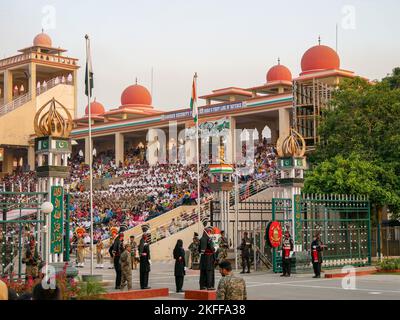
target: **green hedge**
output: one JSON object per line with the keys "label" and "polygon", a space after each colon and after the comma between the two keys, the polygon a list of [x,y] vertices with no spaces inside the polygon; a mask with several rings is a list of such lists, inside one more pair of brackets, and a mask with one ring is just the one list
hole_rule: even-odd
{"label": "green hedge", "polygon": [[385,259],[379,263],[380,268],[383,270],[389,271],[392,270],[400,270],[400,260],[399,258],[397,259]]}

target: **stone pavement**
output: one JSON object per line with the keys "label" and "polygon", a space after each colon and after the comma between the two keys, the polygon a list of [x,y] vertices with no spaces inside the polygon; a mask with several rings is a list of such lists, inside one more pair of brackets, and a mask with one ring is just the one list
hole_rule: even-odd
{"label": "stone pavement", "polygon": [[[323,299],[336,300],[374,300],[379,299],[400,300],[400,275],[390,274],[380,274],[355,277],[355,289],[344,289],[349,286],[347,280],[341,278],[327,279],[313,279],[311,274],[295,274],[288,278],[283,278],[269,271],[259,271],[242,275],[235,271],[238,276],[243,276],[246,282],[248,295],[248,299],[255,300],[286,300],[290,299],[323,300]],[[162,299],[183,299],[183,294],[175,292],[174,275],[173,277],[174,264],[173,260],[166,262],[153,262],[152,269],[149,280],[151,288],[169,288],[170,294],[168,298],[159,298]],[[185,278],[184,289],[199,290],[199,271],[193,270],[188,270]],[[111,292],[114,291],[115,274],[113,269],[108,269],[94,269],[94,274],[102,274],[103,278],[106,282],[107,290]],[[133,270],[133,289],[139,289],[139,270]],[[86,260],[85,268],[79,268],[80,274],[88,274],[90,270],[90,261]],[[216,288],[220,277],[218,270],[215,272]]]}

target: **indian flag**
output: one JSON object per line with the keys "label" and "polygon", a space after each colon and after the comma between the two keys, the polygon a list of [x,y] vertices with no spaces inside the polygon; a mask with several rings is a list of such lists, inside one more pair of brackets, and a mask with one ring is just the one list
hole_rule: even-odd
{"label": "indian flag", "polygon": [[197,74],[196,72],[193,79],[192,90],[192,94],[190,103],[190,107],[195,124],[198,120],[197,98],[197,91],[196,84],[197,78]]}

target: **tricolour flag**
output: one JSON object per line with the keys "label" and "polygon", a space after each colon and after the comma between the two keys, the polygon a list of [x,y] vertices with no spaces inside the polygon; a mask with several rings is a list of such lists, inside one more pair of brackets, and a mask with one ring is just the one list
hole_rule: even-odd
{"label": "tricolour flag", "polygon": [[193,117],[195,123],[197,123],[198,119],[197,99],[197,90],[196,86],[197,74],[196,72],[193,79],[192,90],[192,94],[190,104],[190,108],[192,113],[192,117]]}
{"label": "tricolour flag", "polygon": [[91,54],[90,45],[90,41],[88,37],[89,36],[86,37],[87,41],[87,51],[86,49],[87,55],[86,63],[85,80],[85,95],[88,96],[89,96],[89,89],[90,91],[90,96],[92,96],[92,91],[94,86],[94,82],[93,77],[94,76],[93,72]]}

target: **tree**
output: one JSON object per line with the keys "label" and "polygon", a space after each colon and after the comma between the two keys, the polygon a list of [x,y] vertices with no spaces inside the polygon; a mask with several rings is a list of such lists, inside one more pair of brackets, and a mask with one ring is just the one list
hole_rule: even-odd
{"label": "tree", "polygon": [[400,67],[396,67],[398,68],[393,69],[392,74],[383,79],[384,82],[387,82],[392,89],[400,89]]}
{"label": "tree", "polygon": [[399,216],[400,208],[400,148],[400,68],[395,68],[392,75],[380,82],[372,83],[360,78],[344,81],[334,93],[329,110],[324,111],[319,129],[321,142],[317,147],[316,152],[309,157],[312,169],[306,177],[304,192],[323,193],[340,193],[363,194],[368,195],[377,213],[381,215],[383,206],[388,206],[394,215]]}
{"label": "tree", "polygon": [[308,193],[358,194],[367,196],[378,212],[386,205],[396,215],[400,210],[400,193],[398,188],[399,184],[399,178],[391,167],[380,166],[380,163],[364,160],[358,155],[353,153],[347,158],[339,155],[324,161],[316,166],[313,170],[307,173],[303,192]]}

